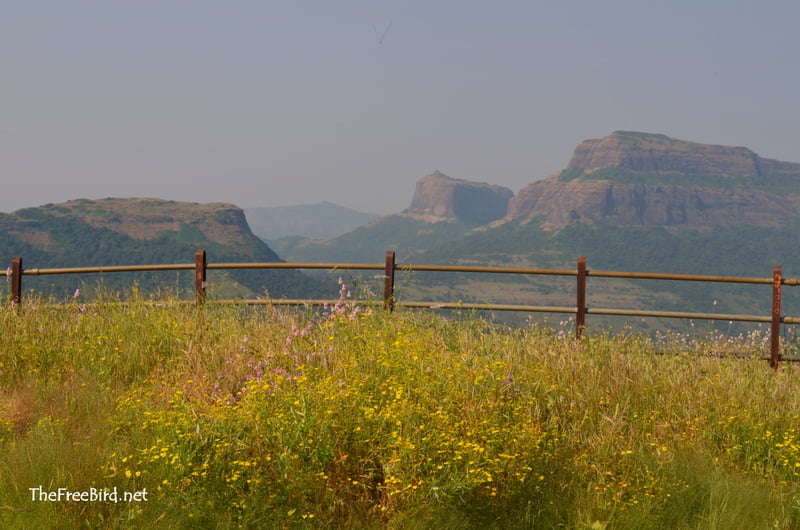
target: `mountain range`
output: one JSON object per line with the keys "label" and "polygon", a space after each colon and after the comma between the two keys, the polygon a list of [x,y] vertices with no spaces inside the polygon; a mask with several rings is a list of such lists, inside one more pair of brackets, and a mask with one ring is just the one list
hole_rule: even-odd
{"label": "mountain range", "polygon": [[570,226],[665,229],[672,234],[680,230],[723,230],[737,226],[779,228],[790,226],[800,218],[800,164],[766,159],[743,147],[727,147],[678,140],[659,134],[618,131],[604,138],[587,140],[578,145],[565,169],[552,176],[532,182],[515,195],[507,188],[449,177],[438,171],[418,180],[410,207],[400,213],[382,217],[341,236],[320,241],[295,241],[295,248],[285,247],[282,255],[291,260],[298,257],[313,258],[353,251],[355,259],[370,259],[353,245],[356,234],[363,243],[358,247],[367,249],[367,242],[382,242],[408,256],[437,247],[445,240],[452,240],[474,233],[492,232],[506,225],[534,223],[546,232],[555,232]]}
{"label": "mountain range", "polygon": [[[399,213],[383,217],[333,239],[293,241],[281,249],[281,256],[290,261],[332,260],[378,262],[386,249],[396,250],[400,261],[416,263],[574,267],[576,256],[586,256],[592,269],[770,277],[773,265],[784,265],[784,275],[800,274],[797,230],[800,225],[800,164],[763,158],[746,148],[696,143],[648,133],[617,131],[603,138],[580,142],[564,169],[551,176],[531,183],[518,193],[484,183],[451,178],[438,171],[419,180],[410,207]],[[650,281],[608,281],[603,284],[607,294],[589,300],[596,305],[674,310],[737,312],[765,311],[770,297],[742,286],[684,284]],[[408,295],[421,296],[431,293],[460,300],[571,304],[574,285],[538,279],[510,279],[449,276],[442,288],[440,276],[418,274]],[[468,214],[475,203],[483,205],[478,216]],[[785,295],[786,304],[792,304],[793,294]]]}
{"label": "mountain range", "polygon": [[[763,158],[746,148],[697,143],[649,133],[617,131],[605,137],[581,141],[563,170],[527,185],[516,194],[502,186],[447,176],[438,170],[417,181],[410,206],[401,212],[375,218],[349,211],[350,223],[361,225],[337,236],[311,231],[321,223],[332,226],[345,209],[327,203],[282,209],[242,209],[223,203],[204,205],[147,199],[78,200],[0,215],[0,258],[8,262],[13,254],[31,257],[29,266],[50,266],[186,261],[195,248],[207,248],[215,261],[381,262],[386,250],[395,250],[401,263],[422,263],[573,267],[577,256],[587,256],[590,269],[753,276],[768,277],[773,265],[783,265],[785,276],[797,275],[800,256],[796,233],[800,225],[800,164]],[[709,310],[713,307],[721,312],[763,312],[770,298],[740,286],[690,286],[650,281],[613,280],[604,283],[602,290],[591,290],[589,303],[608,307]],[[404,287],[408,298],[566,305],[573,303],[574,282],[537,278],[484,277],[427,273],[408,278]],[[319,288],[318,281],[298,272],[283,285],[265,282],[269,274],[248,278],[232,274],[226,278],[242,292],[253,293],[264,289],[289,296]],[[290,234],[285,226],[294,226],[294,237],[275,237]]]}

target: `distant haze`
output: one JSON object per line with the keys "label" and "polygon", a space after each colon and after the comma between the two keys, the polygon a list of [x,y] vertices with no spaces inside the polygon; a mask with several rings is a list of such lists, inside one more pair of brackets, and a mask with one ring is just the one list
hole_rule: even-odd
{"label": "distant haze", "polygon": [[0,20],[0,169],[2,175],[1,212],[77,198],[154,197],[183,201],[229,202],[245,208],[333,202],[360,211],[382,214],[400,211],[410,203],[416,180],[438,169],[450,176],[519,189],[562,169],[581,140],[602,137],[616,130],[645,131],[705,143],[746,146],[764,157],[800,163],[800,105],[796,104],[800,75],[800,3],[780,0],[636,2],[632,1],[509,2],[384,0],[233,2],[194,0],[116,2],[43,0],[5,3]]}
{"label": "distant haze", "polygon": [[249,225],[254,234],[264,240],[272,240],[286,237],[299,236],[311,238],[330,238],[345,234],[377,217],[373,214],[359,212],[328,202],[324,202],[316,204],[279,207],[269,207],[245,209],[245,214]]}

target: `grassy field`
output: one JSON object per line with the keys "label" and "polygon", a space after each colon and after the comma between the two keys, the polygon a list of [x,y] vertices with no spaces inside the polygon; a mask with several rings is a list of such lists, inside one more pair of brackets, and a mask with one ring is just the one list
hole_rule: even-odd
{"label": "grassy field", "polygon": [[[68,304],[55,308],[30,299],[20,309],[0,308],[0,527],[7,528],[637,528],[800,528],[800,371],[786,362],[776,373],[763,360],[703,355],[723,350],[726,344],[688,343],[675,336],[662,343],[633,334],[593,335],[576,343],[570,330],[536,325],[512,329],[495,327],[468,315],[446,318],[428,313],[399,311],[390,315],[355,306],[344,298],[320,312],[207,305],[203,310],[171,303],[150,304],[133,294],[130,304]],[[759,336],[737,338],[734,349],[759,349]]]}

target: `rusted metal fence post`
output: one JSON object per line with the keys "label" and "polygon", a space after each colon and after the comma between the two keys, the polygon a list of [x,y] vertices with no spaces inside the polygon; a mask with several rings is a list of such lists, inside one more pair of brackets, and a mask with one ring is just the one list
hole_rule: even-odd
{"label": "rusted metal fence post", "polygon": [[195,254],[195,283],[196,303],[197,307],[203,305],[205,301],[206,291],[207,261],[206,250],[197,250]]}
{"label": "rusted metal fence post", "polygon": [[777,370],[780,359],[780,335],[781,313],[781,303],[782,269],[779,265],[773,268],[773,285],[772,308],[771,334],[770,355],[770,366]]}
{"label": "rusted metal fence post", "polygon": [[11,300],[12,304],[18,306],[21,304],[22,282],[22,257],[15,257],[12,259],[11,274]]}
{"label": "rusted metal fence post", "polygon": [[586,257],[579,257],[577,260],[577,295],[576,328],[575,330],[577,339],[580,339],[585,328],[586,302]]}
{"label": "rusted metal fence post", "polygon": [[394,292],[395,260],[395,251],[387,251],[385,261],[385,273],[384,277],[385,281],[384,288],[384,311],[393,312],[394,302]]}

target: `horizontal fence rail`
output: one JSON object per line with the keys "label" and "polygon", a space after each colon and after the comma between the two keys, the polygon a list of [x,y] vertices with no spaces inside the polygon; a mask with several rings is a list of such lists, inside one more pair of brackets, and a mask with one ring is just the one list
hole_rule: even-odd
{"label": "horizontal fence rail", "polygon": [[[22,302],[22,277],[26,275],[42,275],[193,270],[195,274],[195,304],[199,306],[206,302],[207,270],[276,269],[372,270],[383,271],[384,287],[383,308],[391,312],[395,307],[418,308],[558,313],[575,315],[575,338],[581,338],[586,326],[586,315],[624,316],[770,323],[770,366],[777,369],[780,361],[780,324],[800,324],[800,318],[784,316],[781,312],[782,286],[800,286],[800,279],[783,278],[781,266],[774,267],[772,278],[707,275],[675,274],[589,270],[584,257],[578,257],[576,269],[410,264],[396,264],[394,251],[387,251],[384,263],[297,263],[275,262],[251,263],[208,263],[205,250],[195,252],[195,264],[171,264],[23,269],[21,257],[14,257],[6,275],[10,285],[12,305],[20,306]],[[586,303],[586,277],[678,281],[711,282],[772,285],[772,315],[755,315],[620,309],[588,307]],[[396,271],[409,271],[479,273],[560,276],[576,277],[576,303],[575,307],[524,305],[485,303],[464,303],[417,301],[396,301],[394,293]],[[229,304],[305,306],[321,306],[331,304],[330,300],[304,299],[248,299],[244,300],[215,300],[215,304]]]}

